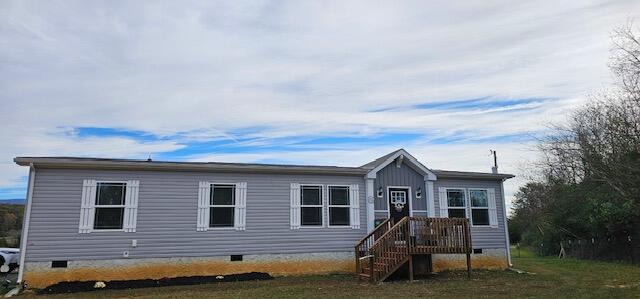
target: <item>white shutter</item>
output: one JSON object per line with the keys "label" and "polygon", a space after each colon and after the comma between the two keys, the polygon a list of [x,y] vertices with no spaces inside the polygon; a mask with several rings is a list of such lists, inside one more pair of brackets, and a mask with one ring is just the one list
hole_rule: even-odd
{"label": "white shutter", "polygon": [[487,189],[488,196],[489,216],[489,223],[491,227],[498,227],[498,221],[497,212],[496,199],[495,190],[494,188],[491,188]]}
{"label": "white shutter", "polygon": [[291,183],[290,190],[290,225],[291,229],[299,229],[301,224],[300,217],[300,183]]}
{"label": "white shutter", "polygon": [[322,200],[322,227],[325,227],[329,225],[329,207],[328,207],[330,203],[329,200],[329,186],[327,185],[323,185],[321,186],[322,190],[321,194]]}
{"label": "white shutter", "polygon": [[445,187],[439,187],[439,200],[440,218],[448,218],[448,209],[447,192]]}
{"label": "white shutter", "polygon": [[235,197],[236,203],[235,201],[234,221],[235,221],[234,225],[236,230],[245,230],[246,226],[246,198],[247,182],[240,182],[235,184]]}
{"label": "white shutter", "polygon": [[125,232],[136,232],[137,212],[138,200],[139,180],[128,180],[126,186],[125,201],[124,220],[123,227]]}
{"label": "white shutter", "polygon": [[356,183],[349,186],[350,208],[351,213],[350,217],[351,227],[353,229],[360,229],[360,219],[359,196],[359,187]]}
{"label": "white shutter", "polygon": [[95,205],[97,184],[95,180],[84,180],[83,185],[81,203],[81,210],[79,224],[79,233],[90,233],[93,229],[94,220],[95,214]]}
{"label": "white shutter", "polygon": [[197,224],[197,231],[207,231],[209,227],[209,217],[210,211],[209,207],[210,193],[210,183],[202,180],[199,184],[198,201]]}

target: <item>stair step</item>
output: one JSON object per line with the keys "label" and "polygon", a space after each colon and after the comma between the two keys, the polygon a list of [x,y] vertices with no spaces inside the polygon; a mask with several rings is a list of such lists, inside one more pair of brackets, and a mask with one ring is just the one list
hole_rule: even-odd
{"label": "stair step", "polygon": [[[365,268],[363,268],[363,270],[361,274],[366,274],[370,272],[369,268],[367,267]],[[384,272],[383,269],[378,268],[374,268],[374,272]]]}

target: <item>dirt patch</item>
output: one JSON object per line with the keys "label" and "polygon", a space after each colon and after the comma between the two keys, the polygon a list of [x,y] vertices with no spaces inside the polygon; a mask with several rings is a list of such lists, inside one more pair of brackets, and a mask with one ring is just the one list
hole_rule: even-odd
{"label": "dirt patch", "polygon": [[[499,270],[508,268],[506,260],[506,257],[502,257],[484,256],[481,257],[477,256],[472,256],[471,261],[471,269],[480,269]],[[436,255],[433,261],[433,268],[435,272],[447,270],[462,270],[466,269],[466,261],[465,256],[461,255],[455,258],[443,258]]]}
{"label": "dirt patch", "polygon": [[251,272],[249,273],[236,274],[220,276],[197,276],[154,279],[129,280],[111,281],[106,282],[96,281],[87,281],[61,282],[36,291],[37,294],[54,294],[96,291],[107,289],[126,289],[184,285],[191,285],[226,282],[244,281],[265,280],[274,279],[270,274],[259,272]]}
{"label": "dirt patch", "polygon": [[93,266],[84,267],[80,265],[69,268],[60,268],[39,270],[35,269],[26,271],[23,279],[30,288],[41,289],[60,282],[95,281],[140,280],[147,279],[158,280],[163,278],[228,275],[241,273],[262,272],[275,276],[297,275],[304,274],[325,274],[334,272],[345,273],[353,273],[355,266],[353,260],[289,260],[233,262],[215,260],[209,261],[179,262],[142,262],[133,265]]}

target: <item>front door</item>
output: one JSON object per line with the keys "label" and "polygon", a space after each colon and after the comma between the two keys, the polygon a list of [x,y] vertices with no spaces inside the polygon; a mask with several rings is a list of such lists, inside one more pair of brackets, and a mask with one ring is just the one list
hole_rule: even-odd
{"label": "front door", "polygon": [[389,204],[390,217],[396,223],[406,216],[409,216],[409,196],[407,188],[389,188],[388,194]]}

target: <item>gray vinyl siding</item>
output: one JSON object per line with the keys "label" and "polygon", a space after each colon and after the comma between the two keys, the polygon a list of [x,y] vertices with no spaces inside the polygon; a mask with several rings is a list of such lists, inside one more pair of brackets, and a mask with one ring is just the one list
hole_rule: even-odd
{"label": "gray vinyl siding", "polygon": [[[394,162],[381,169],[377,174],[374,184],[374,189],[376,194],[379,187],[383,187],[383,197],[379,198],[375,193],[375,200],[374,204],[375,210],[387,210],[388,206],[388,201],[387,186],[406,186],[411,187],[411,192],[410,196],[412,200],[411,205],[412,210],[427,210],[424,176],[420,174],[410,167],[406,163],[402,163],[400,168],[397,167],[395,162]],[[415,195],[417,188],[421,188],[423,193],[421,198],[416,198]]]}
{"label": "gray vinyl siding", "polygon": [[506,244],[505,233],[505,228],[503,219],[503,210],[504,200],[502,196],[502,181],[484,180],[463,180],[459,179],[455,180],[445,179],[439,179],[434,183],[435,201],[435,211],[438,218],[440,214],[439,205],[439,187],[456,188],[494,188],[495,190],[498,224],[498,228],[484,227],[471,227],[473,248],[505,248]]}
{"label": "gray vinyl siding", "polygon": [[374,219],[385,219],[389,218],[389,216],[388,211],[377,211],[376,210]]}
{"label": "gray vinyl siding", "polygon": [[[387,210],[388,202],[386,188],[388,186],[410,186],[412,190],[412,208],[414,216],[426,216],[426,212],[416,212],[416,210],[422,211],[427,210],[426,202],[427,198],[425,188],[424,177],[406,163],[403,163],[399,169],[395,162],[388,165],[378,172],[374,184],[374,194],[375,198],[374,205],[376,211]],[[498,222],[498,228],[482,227],[471,227],[473,248],[504,248],[506,243],[504,231],[503,214],[502,182],[494,180],[460,179],[454,180],[442,178],[438,178],[434,183],[434,190],[435,208],[436,216],[439,217],[439,200],[438,187],[445,187],[476,188],[494,188],[496,192],[496,199]],[[378,219],[388,218],[387,212],[375,212],[375,218]],[[419,187],[423,188],[423,194],[421,199],[415,198],[415,190]],[[382,198],[378,198],[376,193],[379,187],[383,187],[384,193]]]}
{"label": "gray vinyl siding", "polygon": [[[49,169],[36,169],[31,218],[26,255],[26,262],[60,260],[121,259],[124,251],[129,251],[130,258],[189,257],[223,256],[234,254],[272,254],[352,251],[356,241],[366,234],[366,212],[364,180],[362,176],[300,175],[273,174],[140,171]],[[359,184],[361,229],[342,228],[302,228],[298,230],[290,230],[290,186],[292,182],[307,184]],[[78,234],[83,179],[110,180],[140,180],[136,233],[114,232],[94,232],[87,234]],[[224,182],[247,182],[246,231],[224,230],[196,231],[198,187],[199,181]],[[137,240],[137,248],[130,247],[132,240]]]}

